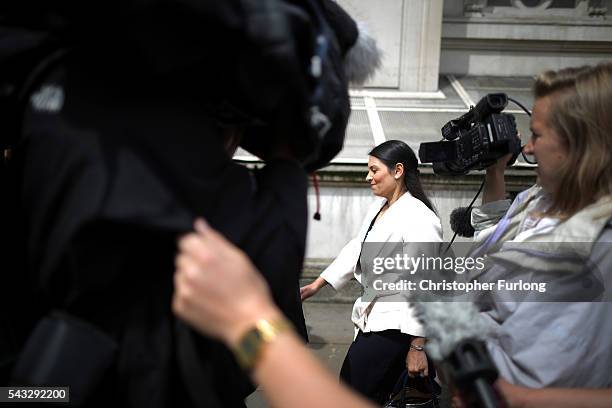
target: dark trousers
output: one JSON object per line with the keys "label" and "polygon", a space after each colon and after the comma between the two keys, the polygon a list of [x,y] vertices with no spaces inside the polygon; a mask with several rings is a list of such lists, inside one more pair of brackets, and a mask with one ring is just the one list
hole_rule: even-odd
{"label": "dark trousers", "polygon": [[340,374],[340,379],[356,391],[377,404],[381,405],[388,400],[395,384],[406,366],[406,358],[412,336],[402,333],[398,330],[385,330],[387,331],[365,333],[359,332],[355,340],[351,345],[345,358]]}

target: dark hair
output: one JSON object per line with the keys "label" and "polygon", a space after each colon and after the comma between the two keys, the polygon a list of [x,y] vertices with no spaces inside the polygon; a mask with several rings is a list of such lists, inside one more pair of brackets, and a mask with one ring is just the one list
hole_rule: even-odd
{"label": "dark hair", "polygon": [[388,140],[373,148],[368,154],[375,157],[385,164],[390,170],[395,168],[396,164],[401,163],[404,168],[404,183],[407,190],[410,194],[425,204],[431,211],[436,212],[435,208],[425,193],[422,187],[419,176],[418,168],[418,161],[414,152],[406,143],[398,140]]}

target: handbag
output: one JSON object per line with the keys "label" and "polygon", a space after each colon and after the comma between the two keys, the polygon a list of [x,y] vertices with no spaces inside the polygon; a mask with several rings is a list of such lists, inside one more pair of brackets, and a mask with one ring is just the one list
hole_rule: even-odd
{"label": "handbag", "polygon": [[404,370],[398,379],[394,387],[389,400],[385,404],[383,408],[439,408],[439,395],[441,390],[438,384],[434,383],[431,375],[427,377],[421,377],[409,378],[407,370]]}

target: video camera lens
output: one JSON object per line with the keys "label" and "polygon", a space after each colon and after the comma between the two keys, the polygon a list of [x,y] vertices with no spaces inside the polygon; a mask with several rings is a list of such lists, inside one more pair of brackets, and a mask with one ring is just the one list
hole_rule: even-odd
{"label": "video camera lens", "polygon": [[504,109],[507,104],[507,96],[504,94],[488,94],[487,97],[487,101],[491,109],[494,110],[500,111]]}

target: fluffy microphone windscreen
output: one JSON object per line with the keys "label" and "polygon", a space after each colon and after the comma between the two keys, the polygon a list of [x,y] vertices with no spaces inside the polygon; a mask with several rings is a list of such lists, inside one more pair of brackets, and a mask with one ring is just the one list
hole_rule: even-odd
{"label": "fluffy microphone windscreen", "polygon": [[467,339],[477,339],[482,340],[486,339],[489,333],[489,327],[481,317],[474,304],[470,302],[455,302],[419,301],[415,298],[414,303],[417,316],[422,322],[427,340],[426,347],[428,355],[435,361],[441,361],[452,353],[460,342]]}
{"label": "fluffy microphone windscreen", "polygon": [[366,25],[362,22],[357,22],[338,4],[334,1],[330,0],[324,0],[322,3],[326,19],[333,31],[340,47],[343,58],[343,62],[346,78],[352,85],[363,85],[368,79],[372,77],[382,64],[382,50],[378,47],[376,39],[371,35]]}
{"label": "fluffy microphone windscreen", "polygon": [[362,85],[382,66],[382,51],[378,46],[375,38],[371,36],[367,27],[364,23],[358,21],[357,25],[359,33],[356,43],[347,52],[344,59],[344,65],[347,78],[352,85]]}
{"label": "fluffy microphone windscreen", "polygon": [[450,219],[450,224],[452,231],[463,237],[473,237],[475,232],[475,231],[471,224],[471,209],[470,207],[469,212],[467,207],[458,207],[451,212]]}

